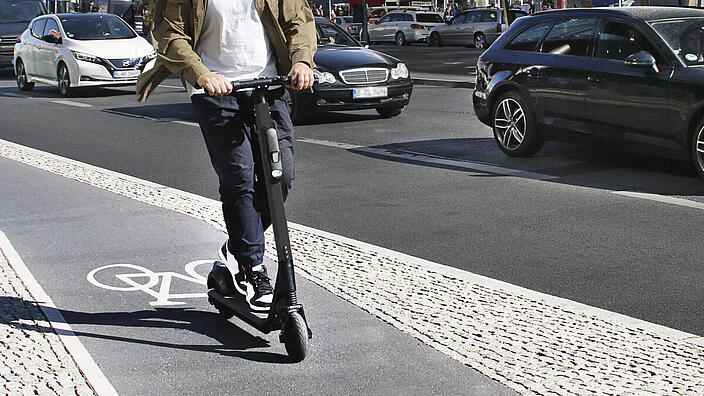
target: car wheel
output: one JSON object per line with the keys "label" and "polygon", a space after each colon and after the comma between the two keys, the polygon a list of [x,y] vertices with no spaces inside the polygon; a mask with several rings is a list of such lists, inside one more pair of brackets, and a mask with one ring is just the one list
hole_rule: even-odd
{"label": "car wheel", "polygon": [[429,45],[432,47],[440,47],[442,46],[441,39],[438,33],[435,32],[431,34],[429,40]]}
{"label": "car wheel", "polygon": [[479,33],[474,36],[474,44],[475,48],[480,49],[481,49],[485,48],[486,42],[486,41],[485,37],[483,33]]}
{"label": "car wheel", "polygon": [[509,156],[516,157],[522,157],[531,156],[539,151],[542,147],[544,141],[535,130],[533,117],[526,102],[518,92],[510,92],[500,97],[496,102],[493,111],[493,130],[495,139],[500,149]]}
{"label": "car wheel", "polygon": [[71,90],[70,82],[70,78],[68,70],[65,64],[61,63],[58,68],[57,73],[58,90],[60,95],[65,97],[70,96]]}
{"label": "car wheel", "polygon": [[704,118],[697,126],[694,132],[692,140],[692,156],[693,162],[700,177],[704,178]]}
{"label": "car wheel", "polygon": [[401,114],[404,108],[405,107],[379,107],[381,108],[376,108],[377,113],[383,117],[386,118],[397,116]]}
{"label": "car wheel", "polygon": [[25,67],[21,59],[18,59],[16,65],[15,69],[16,73],[16,80],[19,91],[31,91],[36,84],[32,82],[28,82],[28,80]]}
{"label": "car wheel", "polygon": [[398,46],[403,46],[407,44],[405,37],[405,36],[402,32],[398,32],[396,35],[395,40],[395,44]]}

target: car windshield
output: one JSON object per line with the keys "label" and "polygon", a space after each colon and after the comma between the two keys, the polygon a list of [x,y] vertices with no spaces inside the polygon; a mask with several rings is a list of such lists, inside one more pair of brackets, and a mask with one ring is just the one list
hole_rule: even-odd
{"label": "car windshield", "polygon": [[80,40],[126,39],[136,37],[136,34],[131,30],[127,24],[117,17],[113,15],[98,14],[92,15],[79,15],[73,16],[63,16],[61,20],[66,36],[71,39]]}
{"label": "car windshield", "polygon": [[416,18],[417,22],[428,23],[444,23],[444,22],[442,18],[439,14],[435,14],[430,13],[426,14],[416,14]]}
{"label": "car windshield", "polygon": [[704,18],[684,18],[649,22],[653,28],[667,43],[686,65],[691,66],[697,66],[704,65]]}
{"label": "car windshield", "polygon": [[2,1],[0,4],[0,23],[8,23],[29,22],[37,16],[45,14],[42,3],[38,1]]}
{"label": "car windshield", "polygon": [[354,40],[354,39],[336,25],[326,23],[322,24],[316,24],[318,46],[359,46],[359,43]]}

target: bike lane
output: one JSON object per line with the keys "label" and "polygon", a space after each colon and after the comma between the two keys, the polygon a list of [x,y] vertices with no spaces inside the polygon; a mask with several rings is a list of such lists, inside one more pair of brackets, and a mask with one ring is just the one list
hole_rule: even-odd
{"label": "bike lane", "polygon": [[277,333],[263,335],[236,320],[224,321],[206,301],[204,279],[225,235],[211,225],[188,216],[142,203],[7,159],[0,159],[0,227],[115,389],[121,394],[242,394],[246,393],[263,394],[417,394],[510,394],[508,389],[299,277],[299,294],[314,334],[307,359],[300,364],[289,364]]}

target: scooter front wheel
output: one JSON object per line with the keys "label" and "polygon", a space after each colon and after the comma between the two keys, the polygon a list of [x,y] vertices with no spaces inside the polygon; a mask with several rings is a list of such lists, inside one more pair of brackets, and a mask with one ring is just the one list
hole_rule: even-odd
{"label": "scooter front wheel", "polygon": [[287,352],[292,361],[297,362],[303,361],[307,354],[308,342],[309,335],[308,333],[307,326],[302,316],[297,312],[293,312],[288,315],[284,328],[282,336],[284,345]]}

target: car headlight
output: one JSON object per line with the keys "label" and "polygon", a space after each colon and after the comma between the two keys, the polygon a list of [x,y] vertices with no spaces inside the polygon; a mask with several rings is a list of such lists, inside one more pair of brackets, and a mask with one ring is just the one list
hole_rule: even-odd
{"label": "car headlight", "polygon": [[392,79],[404,78],[404,79],[409,77],[409,72],[407,68],[404,63],[398,63],[396,67],[391,69],[391,75]]}
{"label": "car headlight", "polygon": [[317,70],[313,70],[313,72],[314,80],[319,83],[327,83],[332,84],[336,82],[336,80],[333,74],[328,72],[321,72]]}
{"label": "car headlight", "polygon": [[152,60],[152,59],[156,58],[157,55],[155,51],[153,51],[153,52],[143,58],[145,62],[148,61]]}
{"label": "car headlight", "polygon": [[82,53],[74,51],[71,51],[74,56],[77,60],[82,61],[96,63],[100,64],[101,62],[100,58],[95,56]]}

